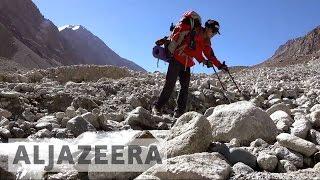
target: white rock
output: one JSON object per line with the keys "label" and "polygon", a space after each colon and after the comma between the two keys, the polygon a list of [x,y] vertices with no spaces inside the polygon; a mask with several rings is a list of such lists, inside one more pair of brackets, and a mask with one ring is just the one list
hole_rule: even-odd
{"label": "white rock", "polygon": [[257,156],[257,161],[260,168],[267,171],[272,172],[274,171],[277,166],[278,162],[278,160],[276,156],[275,155],[271,155],[264,153],[260,153],[258,157]]}
{"label": "white rock", "polygon": [[212,130],[210,124],[206,118],[202,115],[198,113],[194,112],[188,112],[179,117],[174,125],[171,129],[168,135],[165,149],[168,157],[172,157],[181,155],[185,154],[189,154],[206,151],[210,144],[212,139],[212,133],[211,135]]}
{"label": "white rock", "polygon": [[72,118],[76,116],[76,111],[74,107],[70,106],[66,109],[65,114],[66,116],[70,118]]}
{"label": "white rock", "polygon": [[281,133],[281,134],[276,137],[278,138],[276,138],[280,145],[281,145],[295,151],[299,152],[308,157],[312,155],[317,151],[316,146],[314,143],[310,142],[296,136],[289,134],[285,133]]}
{"label": "white rock", "polygon": [[[142,174],[141,176],[146,175],[150,175],[155,176],[161,179],[228,179],[231,171],[231,167],[230,166],[219,153],[208,153],[204,152],[200,153],[179,156],[172,158],[167,159],[162,165],[156,165],[152,167]],[[139,176],[137,179],[141,178]]]}
{"label": "white rock", "polygon": [[314,125],[312,126],[319,127],[320,127],[320,110],[315,110],[317,111],[313,111],[310,115],[312,124]]}
{"label": "white rock", "polygon": [[292,135],[294,135],[303,139],[305,139],[307,137],[308,133],[311,128],[311,124],[308,120],[302,119],[301,120],[297,120],[291,125],[293,126],[290,131]]}
{"label": "white rock", "polygon": [[212,125],[213,133],[213,141],[220,141],[229,142],[231,139],[236,138],[242,143],[246,143],[248,144],[252,141],[258,138],[261,138],[268,142],[274,141],[277,134],[277,129],[275,124],[270,118],[268,114],[261,109],[254,106],[251,102],[245,101],[241,101],[227,105],[222,105],[215,107],[214,112],[207,118]]}

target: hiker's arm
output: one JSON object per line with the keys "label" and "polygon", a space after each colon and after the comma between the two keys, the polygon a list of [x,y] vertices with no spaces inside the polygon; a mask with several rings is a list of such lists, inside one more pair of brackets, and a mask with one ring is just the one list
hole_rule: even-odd
{"label": "hiker's arm", "polygon": [[211,64],[213,64],[217,67],[221,67],[221,63],[220,62],[216,57],[209,43],[205,45],[203,52],[207,59],[213,63]]}

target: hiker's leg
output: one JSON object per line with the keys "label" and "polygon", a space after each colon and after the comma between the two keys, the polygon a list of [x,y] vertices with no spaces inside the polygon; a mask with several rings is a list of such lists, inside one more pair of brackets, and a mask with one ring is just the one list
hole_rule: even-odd
{"label": "hiker's leg", "polygon": [[157,109],[161,109],[169,99],[172,93],[175,86],[176,81],[178,76],[180,67],[179,68],[180,63],[175,60],[171,60],[169,64],[168,71],[167,71],[165,84],[163,88],[159,98],[158,99],[154,104]]}
{"label": "hiker's leg", "polygon": [[185,112],[188,99],[188,93],[190,78],[190,68],[187,68],[185,71],[184,69],[179,72],[179,80],[181,87],[179,94],[179,96],[177,102],[178,106],[176,110],[177,112],[182,114],[183,113]]}

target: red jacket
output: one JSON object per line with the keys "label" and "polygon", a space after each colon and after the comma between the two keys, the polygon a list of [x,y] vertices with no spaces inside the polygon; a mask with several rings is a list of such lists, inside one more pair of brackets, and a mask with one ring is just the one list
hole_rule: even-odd
{"label": "red jacket", "polygon": [[[204,33],[205,33],[204,28],[201,27],[196,29],[196,34],[194,38],[196,46],[195,50],[191,49],[189,46],[191,38],[190,33],[187,34],[182,41],[181,44],[178,45],[173,54],[174,58],[186,67],[191,67],[196,64],[193,62],[193,58],[194,58],[200,63],[204,60],[208,59],[210,61],[217,67],[221,66],[221,65],[220,61],[216,58],[211,47],[211,43],[210,39],[206,39]],[[190,32],[191,28],[190,25],[188,25],[180,23],[178,27],[175,28],[175,32],[172,33],[171,37],[170,37],[172,41],[176,41],[176,42],[180,41],[177,39],[181,38],[181,34],[185,34],[185,32]],[[203,55],[204,53],[205,57]]]}

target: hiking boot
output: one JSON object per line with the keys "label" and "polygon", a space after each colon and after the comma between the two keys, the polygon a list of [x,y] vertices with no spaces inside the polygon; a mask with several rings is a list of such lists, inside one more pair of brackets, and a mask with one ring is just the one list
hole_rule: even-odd
{"label": "hiking boot", "polygon": [[154,115],[161,116],[162,114],[161,115],[161,110],[159,109],[155,106],[153,106],[152,109],[152,114]]}

